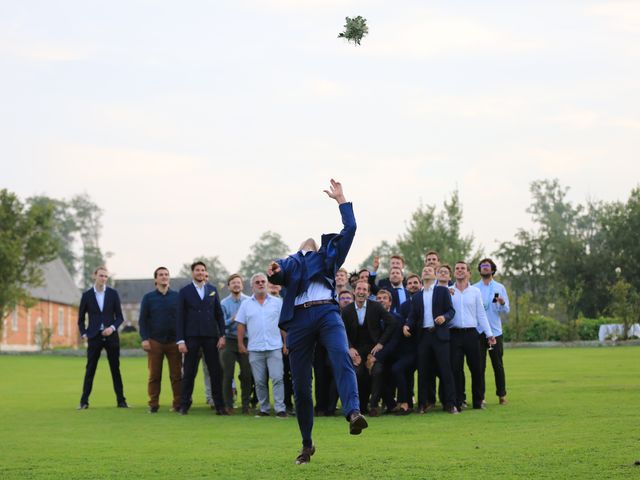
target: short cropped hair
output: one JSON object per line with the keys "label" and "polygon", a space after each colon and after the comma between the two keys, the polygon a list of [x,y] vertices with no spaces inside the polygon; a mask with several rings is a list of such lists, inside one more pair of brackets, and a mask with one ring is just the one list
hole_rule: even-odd
{"label": "short cropped hair", "polygon": [[196,266],[203,266],[206,271],[207,269],[207,268],[206,264],[202,261],[197,261],[191,264],[191,270],[192,272],[195,270]]}

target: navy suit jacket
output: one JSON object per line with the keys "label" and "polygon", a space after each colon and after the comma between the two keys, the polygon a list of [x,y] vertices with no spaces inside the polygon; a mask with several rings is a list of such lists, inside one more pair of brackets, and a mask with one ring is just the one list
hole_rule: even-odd
{"label": "navy suit jacket", "polygon": [[[441,325],[435,324],[436,332],[438,338],[443,341],[448,341],[450,338],[449,324],[455,313],[448,288],[443,286],[435,286],[432,299],[432,314],[434,319],[438,316],[443,315],[446,321]],[[411,299],[411,306],[408,320],[408,324],[412,333],[417,333],[419,337],[422,332],[422,327],[424,319],[424,312],[423,291],[415,293]]]}
{"label": "navy suit jacket", "polygon": [[[101,330],[101,325],[105,328],[112,326],[117,330],[124,321],[119,296],[117,291],[107,286],[105,290],[105,295],[103,309],[104,310],[100,311],[93,287],[83,293],[81,299],[79,309],[78,325],[81,335],[85,335],[90,339],[100,334]],[[87,313],[89,317],[89,322],[87,327],[85,318]]]}
{"label": "navy suit jacket", "polygon": [[294,306],[295,298],[306,290],[312,279],[323,281],[330,289],[335,290],[335,274],[345,261],[356,231],[356,223],[351,202],[347,202],[339,205],[342,220],[343,228],[339,234],[328,234],[322,235],[321,246],[317,252],[310,252],[304,257],[300,251],[284,259],[276,260],[282,270],[268,278],[271,283],[282,285],[286,288],[279,323],[281,328],[286,330],[286,324],[294,318]]}
{"label": "navy suit jacket", "polygon": [[208,283],[205,284],[205,292],[204,299],[201,300],[193,283],[191,283],[179,290],[176,330],[176,337],[178,341],[185,340],[189,337],[199,336],[208,337],[217,337],[224,336],[225,328],[224,316],[221,308],[219,296],[216,287]]}

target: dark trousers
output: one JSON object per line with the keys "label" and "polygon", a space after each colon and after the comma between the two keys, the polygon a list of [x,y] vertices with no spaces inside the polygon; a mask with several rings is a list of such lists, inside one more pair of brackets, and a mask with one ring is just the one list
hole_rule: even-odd
{"label": "dark trousers", "polygon": [[82,404],[88,404],[94,377],[103,347],[106,351],[113,383],[113,387],[118,403],[126,401],[123,391],[123,384],[119,366],[119,357],[120,349],[118,332],[114,333],[106,337],[99,334],[88,340],[87,353],[87,361],[83,386],[83,390],[80,402]]}
{"label": "dark trousers", "polygon": [[396,397],[396,392],[397,386],[392,371],[393,358],[387,358],[383,364],[382,383],[382,401],[388,412],[392,410],[397,406]]}
{"label": "dark trousers", "polygon": [[484,397],[486,388],[485,387],[486,355],[487,351],[488,351],[494,373],[496,388],[496,395],[499,397],[507,396],[505,374],[503,363],[503,354],[504,350],[503,337],[502,335],[496,337],[496,343],[491,350],[488,350],[488,344],[485,334],[481,334],[479,338],[480,360],[480,366],[482,374],[482,387],[483,399]]}
{"label": "dark trousers", "polygon": [[320,342],[327,350],[346,419],[355,411],[359,410],[359,403],[356,377],[349,352],[345,328],[337,305],[320,305],[309,308],[296,310],[293,319],[288,325],[286,338],[292,375],[297,418],[302,437],[303,446],[311,446],[314,413],[312,391],[312,366],[315,343]]}
{"label": "dark trousers", "polygon": [[200,349],[202,349],[203,355],[210,375],[212,392],[215,408],[219,411],[224,409],[224,402],[221,389],[222,373],[217,347],[218,337],[198,337],[188,337],[185,341],[188,351],[184,356],[183,370],[182,389],[181,408],[188,409],[191,404],[191,399],[200,359]]}
{"label": "dark trousers", "polygon": [[293,394],[293,388],[291,370],[289,358],[288,354],[283,356],[283,372],[284,394],[285,395],[284,399],[285,407],[289,410],[293,410],[293,404],[292,400]]}
{"label": "dark trousers", "polygon": [[465,398],[464,361],[465,357],[471,374],[472,394],[473,408],[480,408],[484,396],[483,391],[482,373],[480,363],[480,352],[478,338],[479,334],[475,328],[455,329],[455,328],[450,329],[451,337],[451,362],[455,380],[456,398],[456,407],[460,408]]}
{"label": "dark trousers", "polygon": [[441,340],[437,336],[436,332],[423,329],[421,335],[418,347],[418,403],[420,407],[426,406],[427,400],[427,380],[438,372],[443,388],[443,407],[448,408],[455,405],[455,388],[451,365],[450,348],[450,342]]}
{"label": "dark trousers", "polygon": [[[236,363],[238,363],[240,371],[239,374],[242,407],[248,408],[252,391],[252,374],[248,355],[239,353],[237,338],[228,338],[224,349],[220,350],[220,359],[223,373],[222,378],[222,392],[226,408],[233,408],[234,404],[232,386]],[[245,347],[249,344],[245,337]]]}
{"label": "dark trousers", "polygon": [[360,404],[360,410],[366,413],[369,409],[368,406],[377,408],[382,395],[383,381],[383,366],[381,362],[376,361],[370,372],[366,366],[367,357],[374,345],[356,346],[361,359],[360,365],[356,367],[356,374]]}
{"label": "dark trousers", "polygon": [[147,353],[149,374],[148,383],[149,407],[159,407],[159,397],[161,390],[161,384],[164,358],[167,359],[173,396],[172,406],[176,409],[180,407],[181,391],[181,366],[182,360],[181,355],[175,342],[162,343],[149,338],[150,349]]}
{"label": "dark trousers", "polygon": [[413,378],[418,365],[418,355],[416,350],[411,352],[404,352],[394,363],[391,369],[397,388],[397,402],[412,404],[413,390],[414,385]]}
{"label": "dark trousers", "polygon": [[337,401],[337,390],[329,358],[325,347],[318,343],[315,348],[313,365],[314,373],[315,397],[316,402],[315,407],[315,412],[331,415],[335,413]]}

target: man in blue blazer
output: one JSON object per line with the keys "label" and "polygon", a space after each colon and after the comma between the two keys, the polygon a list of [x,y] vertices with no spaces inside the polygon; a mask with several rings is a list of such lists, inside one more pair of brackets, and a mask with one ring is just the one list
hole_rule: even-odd
{"label": "man in blue blazer", "polygon": [[192,276],[193,282],[182,288],[179,293],[177,316],[176,335],[179,351],[184,354],[181,407],[178,412],[182,415],[186,415],[190,409],[195,377],[198,369],[201,349],[210,375],[213,400],[217,415],[228,415],[222,396],[222,373],[218,350],[225,348],[225,325],[224,318],[217,289],[206,281],[206,265],[198,260],[191,265]]}
{"label": "man in blue blazer", "polygon": [[286,289],[279,325],[287,332],[286,341],[289,354],[296,406],[297,418],[302,437],[303,448],[296,459],[296,464],[307,464],[315,451],[311,435],[313,426],[312,365],[314,347],[317,340],[327,349],[345,417],[349,421],[351,434],[358,435],[368,424],[359,410],[359,400],[355,373],[349,352],[346,333],[335,298],[335,274],[345,260],[355,235],[356,224],[351,203],[346,202],[341,184],[331,179],[330,191],[325,190],[328,196],[336,200],[342,217],[343,229],[339,234],[323,235],[319,250],[314,239],[310,238],[304,241],[297,253],[271,263],[267,271],[271,283],[284,285]]}
{"label": "man in blue blazer", "polygon": [[403,329],[405,336],[418,335],[418,404],[420,413],[426,413],[427,393],[427,378],[439,372],[443,388],[443,409],[452,414],[459,413],[455,406],[455,388],[450,359],[450,338],[449,323],[455,314],[449,290],[445,287],[435,285],[435,270],[431,267],[424,267],[423,272],[423,289],[422,294],[415,294],[411,299],[411,307],[407,324]]}
{"label": "man in blue blazer", "polygon": [[[83,391],[78,409],[83,410],[89,408],[89,398],[97,365],[103,348],[106,350],[118,406],[120,408],[128,408],[123,391],[123,385],[119,367],[119,356],[120,350],[118,332],[118,328],[124,321],[122,313],[120,300],[117,291],[105,285],[109,277],[107,269],[101,266],[94,271],[95,282],[93,287],[83,293],[80,301],[78,323],[81,336],[87,340],[87,361],[83,386]],[[89,318],[88,326],[86,322],[87,313]]]}

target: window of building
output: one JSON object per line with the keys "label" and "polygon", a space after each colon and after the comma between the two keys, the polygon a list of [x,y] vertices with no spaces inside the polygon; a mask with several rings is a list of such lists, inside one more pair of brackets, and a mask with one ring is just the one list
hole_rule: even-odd
{"label": "window of building", "polygon": [[19,331],[18,330],[18,314],[17,307],[13,310],[12,317],[12,330],[15,332]]}
{"label": "window of building", "polygon": [[58,335],[63,336],[64,336],[65,332],[65,324],[64,326],[65,321],[64,308],[60,307],[59,306],[58,317]]}

